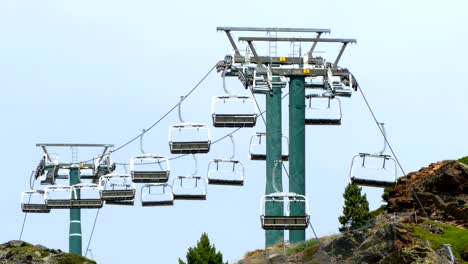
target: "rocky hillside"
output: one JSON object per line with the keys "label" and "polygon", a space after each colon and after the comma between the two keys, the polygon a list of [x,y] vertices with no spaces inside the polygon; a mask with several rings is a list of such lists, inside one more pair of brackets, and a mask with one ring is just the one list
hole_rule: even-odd
{"label": "rocky hillside", "polygon": [[298,245],[287,246],[280,244],[266,250],[259,250],[247,253],[238,264],[285,263],[390,263],[468,263],[468,166],[458,161],[446,161],[432,164],[427,167],[399,179],[396,185],[385,192],[383,197],[388,203],[386,207],[379,209],[376,213],[376,218],[368,222],[365,227],[334,236],[320,238],[320,243],[316,240],[310,240]]}
{"label": "rocky hillside", "polygon": [[96,262],[74,254],[65,253],[60,250],[49,249],[41,245],[33,245],[23,241],[11,241],[0,245],[0,263],[5,264],[78,264],[95,264]]}

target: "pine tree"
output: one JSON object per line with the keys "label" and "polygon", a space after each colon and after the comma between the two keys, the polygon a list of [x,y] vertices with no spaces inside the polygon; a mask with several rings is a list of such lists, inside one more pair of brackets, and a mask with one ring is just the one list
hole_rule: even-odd
{"label": "pine tree", "polygon": [[[223,264],[223,255],[218,251],[216,251],[215,245],[211,246],[207,233],[203,233],[200,239],[197,243],[196,247],[190,247],[186,255],[187,264]],[[186,263],[179,258],[179,264],[186,264]]]}
{"label": "pine tree", "polygon": [[343,196],[344,198],[343,215],[339,217],[339,221],[342,225],[339,229],[340,232],[343,232],[361,227],[369,220],[373,217],[372,216],[369,211],[369,205],[365,194],[361,194],[361,188],[356,185],[349,183],[346,187]]}

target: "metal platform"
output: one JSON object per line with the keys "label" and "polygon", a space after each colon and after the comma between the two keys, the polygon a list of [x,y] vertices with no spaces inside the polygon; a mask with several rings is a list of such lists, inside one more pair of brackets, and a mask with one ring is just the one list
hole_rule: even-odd
{"label": "metal platform", "polygon": [[[262,154],[250,153],[250,160],[259,160],[263,161],[266,160],[266,154]],[[284,154],[280,157],[282,157],[282,161],[288,161],[289,159],[289,155],[284,155]]]}
{"label": "metal platform", "polygon": [[237,180],[231,179],[233,180],[225,179],[212,179],[208,178],[208,184],[215,185],[227,185],[238,186],[242,186],[244,185],[244,181],[242,180]]}
{"label": "metal platform", "polygon": [[106,203],[104,204],[108,205],[112,205],[127,206],[133,206],[134,204],[134,200],[108,200],[104,202]]}
{"label": "metal platform", "polygon": [[232,114],[213,114],[212,116],[213,122],[213,126],[216,127],[254,127],[256,124],[257,115],[255,114],[251,115],[247,114],[246,115]]}
{"label": "metal platform", "polygon": [[307,119],[306,117],[305,122],[305,124],[308,125],[341,125],[341,118],[339,119],[319,119],[321,118],[315,119]]}
{"label": "metal platform", "polygon": [[103,206],[103,200],[99,199],[73,199],[75,200],[71,200],[71,208],[91,209],[95,209],[100,208]]}
{"label": "metal platform", "polygon": [[134,189],[122,190],[114,190],[110,189],[112,190],[102,190],[100,191],[101,199],[105,201],[120,200],[130,200],[134,199],[135,195],[135,191]]}
{"label": "metal platform", "polygon": [[261,225],[264,230],[303,230],[307,228],[309,224],[309,216],[267,216],[261,215]]}
{"label": "metal platform", "polygon": [[350,180],[351,183],[360,186],[373,187],[380,188],[393,187],[395,184],[395,182],[387,181],[374,180],[370,179],[365,179],[353,177],[351,177]]}
{"label": "metal platform", "polygon": [[172,206],[174,205],[174,201],[172,200],[166,200],[164,201],[142,201],[142,205],[143,207],[156,206]]}
{"label": "metal platform", "polygon": [[205,194],[174,194],[174,200],[206,200],[207,195]]}
{"label": "metal platform", "polygon": [[131,171],[131,175],[133,183],[164,183],[168,181],[170,173],[169,171]]}
{"label": "metal platform", "polygon": [[72,203],[70,199],[47,199],[46,202],[47,207],[53,209],[68,209],[72,208]]}
{"label": "metal platform", "polygon": [[45,204],[36,204],[26,203],[22,203],[21,206],[23,212],[28,213],[48,213],[52,210]]}
{"label": "metal platform", "polygon": [[191,142],[170,142],[170,148],[171,154],[190,154],[207,153],[210,151],[210,147],[211,143],[210,141],[195,141]]}

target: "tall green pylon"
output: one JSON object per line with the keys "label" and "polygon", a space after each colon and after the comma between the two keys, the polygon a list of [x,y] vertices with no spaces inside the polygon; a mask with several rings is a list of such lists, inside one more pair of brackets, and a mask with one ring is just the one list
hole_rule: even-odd
{"label": "tall green pylon", "polygon": [[[275,161],[281,160],[282,156],[282,142],[281,95],[281,85],[274,84],[272,88],[272,95],[266,95],[266,194],[270,194],[278,191],[282,191],[282,168],[280,163],[274,171]],[[269,247],[279,242],[284,242],[284,230],[267,230],[265,233],[265,246]],[[270,202],[265,205],[265,215],[283,215],[283,207],[282,203],[277,203]],[[278,77],[273,77],[273,83],[280,83],[280,78]]]}
{"label": "tall green pylon", "polygon": [[[81,209],[70,209],[70,217],[69,240],[69,253],[73,253],[75,254],[82,255],[82,244],[81,221]],[[70,186],[80,183],[80,168],[77,166],[72,166],[69,171],[69,180]],[[80,196],[80,192],[78,189],[76,192],[76,197],[71,197],[74,199],[78,199]]]}
{"label": "tall green pylon", "polygon": [[[305,195],[305,86],[305,76],[290,76],[289,93],[289,138],[290,142],[289,151],[289,191],[298,194]],[[289,230],[289,239],[290,243],[297,243],[305,240],[305,230]],[[305,215],[305,204],[301,203],[292,203],[290,206],[290,216],[301,216]]]}

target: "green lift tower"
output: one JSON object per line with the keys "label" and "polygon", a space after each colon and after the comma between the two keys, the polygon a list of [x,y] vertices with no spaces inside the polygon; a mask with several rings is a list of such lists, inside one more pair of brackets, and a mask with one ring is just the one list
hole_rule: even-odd
{"label": "green lift tower", "polygon": [[[325,120],[307,122],[305,113],[306,109],[305,99],[307,99],[305,91],[308,87],[317,89],[321,91],[320,97],[350,96],[352,87],[345,89],[342,84],[351,79],[351,73],[345,68],[337,67],[340,59],[347,45],[357,41],[353,39],[329,38],[320,37],[325,33],[330,33],[330,29],[302,28],[270,28],[248,27],[218,27],[217,30],[225,32],[233,49],[233,55],[227,55],[221,65],[228,67],[236,74],[246,89],[250,89],[255,97],[256,93],[265,94],[266,98],[266,188],[265,195],[278,195],[273,199],[284,199],[291,196],[306,197],[305,145],[305,124],[339,124]],[[284,230],[289,230],[289,241],[294,244],[305,240],[305,230],[309,224],[309,217],[307,213],[306,203],[290,203],[289,212],[285,212],[285,207],[283,203],[265,202],[265,216],[279,216],[268,219],[268,223],[262,221],[262,227],[266,230],[265,237],[265,247],[284,241]],[[282,125],[281,92],[285,85],[285,80],[289,80],[289,192],[283,192],[282,179],[282,170],[274,170],[275,162],[285,160],[282,151]],[[315,56],[314,51],[318,43],[337,43],[342,44],[338,54],[332,64],[321,57]],[[284,56],[278,56],[278,48],[277,43],[286,42],[292,43],[293,50],[292,55]],[[247,42],[247,49],[242,54],[231,32],[249,32],[250,36],[239,37],[238,42]],[[260,55],[255,44],[261,42],[268,42],[268,55]],[[278,34],[315,34],[311,37],[278,37]],[[319,77],[324,81],[320,85],[305,81]],[[307,51],[302,54],[302,44],[308,45]]]}

